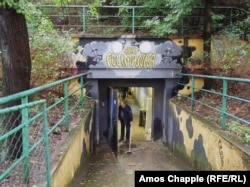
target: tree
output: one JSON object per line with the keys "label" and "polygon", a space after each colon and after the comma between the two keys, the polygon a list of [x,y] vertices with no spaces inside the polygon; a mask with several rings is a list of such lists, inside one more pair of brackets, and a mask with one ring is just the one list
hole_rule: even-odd
{"label": "tree", "polygon": [[[25,90],[29,89],[30,85],[31,65],[31,61],[30,54],[28,33],[26,23],[25,15],[21,12],[21,8],[17,2],[12,2],[8,4],[4,0],[0,5],[0,44],[0,48],[2,55],[2,75],[3,79],[2,86],[2,92],[3,96],[9,95]],[[10,138],[12,142],[10,145],[9,153],[11,153],[10,157],[20,157],[22,152],[21,146],[22,144],[21,131],[19,131]],[[5,127],[10,130],[19,125],[21,120],[19,116],[19,112],[16,112],[8,118],[4,117],[8,120]],[[8,106],[11,106],[20,104],[20,101],[14,101],[8,104]]]}
{"label": "tree", "polygon": [[204,25],[203,36],[204,42],[203,49],[205,56],[204,61],[204,65],[205,69],[210,69],[211,67],[211,43],[212,25],[212,14],[211,16],[212,10],[212,6],[213,0],[205,0],[204,13]]}
{"label": "tree", "polygon": [[25,90],[29,89],[30,76],[31,68],[31,62],[29,46],[29,41],[28,34],[25,17],[23,14],[17,13],[16,9],[10,8],[6,8],[1,10],[0,17],[0,31],[1,29],[0,38],[0,47],[2,54],[3,70],[2,68],[3,78],[3,96],[9,95],[15,93]]}
{"label": "tree", "polygon": [[[72,49],[75,43],[69,42],[68,38],[58,36],[56,32],[53,32],[49,23],[44,27],[43,23],[44,19],[36,8],[26,0],[2,0],[0,3],[0,47],[2,63],[2,75],[3,79],[2,84],[2,96],[6,96],[26,90],[30,89],[32,67],[29,40],[36,41],[38,37],[42,32],[37,32],[44,28],[43,36],[48,36],[48,27],[50,32],[50,35],[55,34],[53,42],[57,44],[57,50],[53,50],[62,53],[57,55],[57,59],[65,59],[65,51],[69,52],[68,48]],[[8,138],[8,156],[11,158],[19,158],[22,153],[22,136],[21,130]],[[2,121],[0,123],[0,129],[8,131],[16,127],[21,124],[21,116],[19,111],[4,116]],[[62,6],[68,2],[68,0],[53,0],[57,6]],[[6,107],[18,105],[22,102],[19,100],[10,102],[4,106],[0,107]],[[34,30],[37,35],[32,37],[28,33],[33,33]],[[59,42],[54,41],[58,38]]]}

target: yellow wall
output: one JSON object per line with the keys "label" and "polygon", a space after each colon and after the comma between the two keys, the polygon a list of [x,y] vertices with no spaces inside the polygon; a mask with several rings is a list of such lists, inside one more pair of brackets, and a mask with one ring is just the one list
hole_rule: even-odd
{"label": "yellow wall", "polygon": [[[174,131],[179,133],[179,135],[176,134],[172,135],[176,137],[175,144],[177,141],[177,147],[182,147],[186,150],[182,150],[182,155],[184,151],[187,157],[186,159],[190,162],[194,162],[193,154],[196,148],[196,153],[201,153],[203,158],[204,154],[207,161],[207,168],[214,170],[249,170],[250,165],[249,160],[249,155],[245,155],[245,150],[243,149],[244,143],[241,143],[242,147],[238,147],[240,141],[234,144],[236,138],[231,138],[225,135],[222,129],[216,127],[203,119],[202,120],[197,116],[179,107],[171,102],[171,111],[176,118],[175,128],[179,129]],[[179,141],[177,137],[181,137],[184,139]],[[178,142],[183,143],[184,146],[178,144]],[[195,167],[195,162],[191,164]],[[202,168],[202,169],[206,170],[206,167]]]}
{"label": "yellow wall", "polygon": [[[70,135],[68,137],[64,142],[60,150],[57,155],[53,157],[51,170],[52,172],[52,177],[51,181],[53,187],[64,187],[69,186],[69,185],[72,180],[74,176],[74,175],[79,168],[81,164],[85,161],[90,154],[91,149],[90,140],[90,133],[93,127],[91,126],[92,122],[93,117],[92,115],[90,121],[91,122],[87,121],[90,124],[86,124],[86,118],[85,120],[85,117],[76,128],[70,131]],[[86,125],[90,126],[89,132],[84,131]],[[85,154],[86,158],[82,158]],[[86,146],[85,148],[83,145],[84,143]],[[93,113],[94,112],[91,112],[91,116]]]}
{"label": "yellow wall", "polygon": [[[203,63],[201,63],[195,60],[197,57],[201,57],[201,56],[203,53],[203,43],[204,43],[202,38],[190,38],[188,41],[188,46],[192,46],[196,48],[196,50],[192,52],[192,56],[189,59],[188,68],[192,69],[196,68],[199,69],[203,68]],[[184,40],[182,39],[176,39],[178,38],[172,40],[178,45],[181,46],[185,45],[184,44]],[[193,63],[190,62],[193,61]]]}
{"label": "yellow wall", "polygon": [[[203,51],[203,39],[199,38],[192,38],[188,40],[188,46],[192,46],[196,47],[196,49],[192,54],[192,56],[194,56],[202,53]],[[180,46],[184,45],[184,43],[183,39],[173,39],[174,43],[175,43]]]}

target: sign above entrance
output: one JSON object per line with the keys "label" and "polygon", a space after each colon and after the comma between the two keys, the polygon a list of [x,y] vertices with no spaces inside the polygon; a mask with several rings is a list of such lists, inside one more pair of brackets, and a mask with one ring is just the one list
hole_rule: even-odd
{"label": "sign above entrance", "polygon": [[[156,55],[155,53],[151,53],[151,47],[149,42],[145,42],[141,43],[139,47],[135,46],[127,46],[123,48],[122,44],[118,42],[113,42],[115,43],[111,44],[114,49],[113,52],[108,52],[106,55],[106,66],[112,68],[117,67],[130,68],[128,67],[137,68],[154,68],[156,63]],[[144,47],[143,45],[148,45]]]}
{"label": "sign above entrance", "polygon": [[168,67],[174,65],[181,64],[181,53],[182,55],[181,47],[177,45],[172,41],[168,39],[156,40],[152,39],[142,40],[142,38],[137,38],[133,35],[126,35],[111,41],[93,41],[88,43],[84,46],[83,55],[87,58],[88,68],[113,68],[111,69],[119,68],[125,68],[148,69]]}
{"label": "sign above entrance", "polygon": [[179,74],[182,66],[182,48],[174,43],[173,41],[167,38],[140,37],[133,35],[124,35],[117,37],[80,37],[80,45],[82,46],[83,50],[81,54],[87,59],[81,65],[92,73],[88,75],[88,79],[147,79],[158,78],[156,79],[180,78]]}

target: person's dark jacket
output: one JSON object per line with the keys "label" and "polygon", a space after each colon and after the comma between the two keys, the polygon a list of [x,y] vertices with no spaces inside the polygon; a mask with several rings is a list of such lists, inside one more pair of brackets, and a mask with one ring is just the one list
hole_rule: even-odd
{"label": "person's dark jacket", "polygon": [[126,104],[126,105],[123,109],[120,105],[119,107],[118,114],[118,119],[126,124],[129,124],[132,120],[133,122],[133,117],[132,110],[130,106]]}

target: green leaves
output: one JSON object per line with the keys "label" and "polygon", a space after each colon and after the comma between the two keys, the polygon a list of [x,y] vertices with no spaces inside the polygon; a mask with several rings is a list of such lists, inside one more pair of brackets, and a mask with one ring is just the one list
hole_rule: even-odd
{"label": "green leaves", "polygon": [[168,9],[165,10],[169,12],[168,13],[167,16],[162,19],[159,23],[160,24],[152,25],[152,31],[153,33],[159,36],[162,36],[166,34],[176,34],[177,30],[178,29],[175,29],[176,26],[181,24],[182,19],[186,16],[190,14],[193,8],[199,4],[199,1],[195,0],[184,1],[180,0],[169,0],[168,3]]}
{"label": "green leaves", "polygon": [[0,2],[0,7],[4,8],[4,9],[8,8],[12,8],[16,10],[17,13],[24,14],[24,15],[28,14],[28,8],[27,10],[28,2],[29,1],[23,0],[18,0],[20,1],[12,0],[2,0],[4,1]]}
{"label": "green leaves", "polygon": [[71,2],[71,0],[54,0],[55,4],[60,7],[61,6],[63,6]]}

